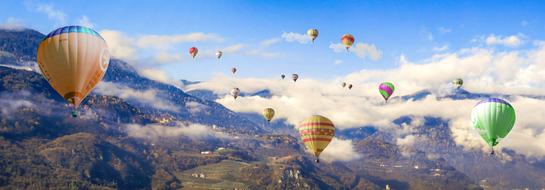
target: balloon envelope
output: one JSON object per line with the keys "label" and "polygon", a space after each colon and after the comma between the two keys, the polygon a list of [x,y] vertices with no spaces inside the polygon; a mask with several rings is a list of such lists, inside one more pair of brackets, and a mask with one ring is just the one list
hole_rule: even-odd
{"label": "balloon envelope", "polygon": [[102,79],[109,65],[110,56],[106,42],[99,34],[90,28],[79,26],[67,26],[55,30],[47,35],[40,43],[37,52],[37,62],[43,75],[52,87],[56,91],[71,104],[77,107],[81,102],[94,88]]}
{"label": "balloon envelope", "polygon": [[331,141],[335,135],[335,127],[331,120],[323,116],[318,115],[314,115],[302,121],[298,126],[298,130],[302,140],[309,151],[317,158],[328,145]]}
{"label": "balloon envelope", "polygon": [[384,82],[379,85],[379,91],[380,93],[386,101],[387,101],[392,94],[393,94],[395,89],[393,84],[389,82]]}
{"label": "balloon envelope", "polygon": [[308,30],[307,29],[307,34],[311,39],[313,43],[314,41],[317,37],[319,34],[318,30],[313,28]]}
{"label": "balloon envelope", "polygon": [[341,37],[341,43],[345,46],[347,50],[352,46],[355,40],[355,38],[350,34],[346,34]]}
{"label": "balloon envelope", "polygon": [[454,85],[458,88],[460,88],[463,84],[463,80],[459,78],[452,81],[453,86]]}
{"label": "balloon envelope", "polygon": [[506,137],[513,127],[516,119],[515,111],[511,104],[504,100],[496,98],[491,98],[480,101],[476,104],[473,109],[471,114],[471,118],[473,127],[477,130],[482,138],[492,147],[496,146],[500,140]]}
{"label": "balloon envelope", "polygon": [[299,77],[298,74],[292,74],[292,79],[295,83],[297,81]]}
{"label": "balloon envelope", "polygon": [[191,47],[189,50],[190,55],[194,58],[195,58],[198,53],[198,49],[195,47]]}
{"label": "balloon envelope", "polygon": [[223,52],[218,50],[216,53],[217,60],[218,58],[219,60],[222,56]]}
{"label": "balloon envelope", "polygon": [[230,93],[233,97],[235,100],[240,94],[240,89],[238,88],[233,88]]}
{"label": "balloon envelope", "polygon": [[275,113],[274,109],[270,108],[265,108],[262,113],[265,119],[270,122],[274,116],[275,114]]}

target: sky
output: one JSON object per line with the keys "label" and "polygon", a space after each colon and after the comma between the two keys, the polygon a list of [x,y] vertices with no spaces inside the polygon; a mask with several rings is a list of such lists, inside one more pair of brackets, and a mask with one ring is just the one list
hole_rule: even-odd
{"label": "sky", "polygon": [[[240,77],[277,77],[281,74],[298,73],[302,76],[324,80],[331,79],[364,69],[385,69],[399,66],[401,57],[410,60],[422,60],[440,52],[446,52],[479,45],[489,37],[497,37],[499,45],[511,36],[513,45],[500,46],[496,48],[523,48],[532,44],[516,42],[543,38],[545,4],[535,1],[255,1],[100,1],[23,1],[7,0],[0,3],[0,23],[18,25],[37,30],[45,34],[59,27],[67,25],[82,25],[89,26],[99,32],[107,39],[125,38],[125,46],[109,43],[114,56],[127,59],[132,63],[143,69],[160,71],[172,79],[205,80],[217,74],[228,74],[231,67],[238,67]],[[353,34],[361,48],[353,48],[356,52],[347,53],[343,51],[336,52],[334,48],[344,33]],[[316,28],[321,32],[313,45],[304,34],[308,28]],[[200,53],[195,60],[190,59],[188,49],[193,46],[199,47]],[[218,61],[212,57],[215,50],[224,50],[224,57]],[[156,42],[145,43],[145,39]]]}
{"label": "sky", "polygon": [[[410,146],[427,140],[414,129],[422,126],[424,118],[429,116],[442,118],[449,121],[449,129],[456,143],[468,149],[489,151],[487,146],[471,126],[470,113],[477,100],[455,100],[441,97],[453,93],[452,79],[464,79],[463,89],[470,92],[509,96],[508,100],[515,108],[517,115],[515,127],[499,146],[532,157],[545,158],[545,130],[542,120],[545,110],[541,108],[545,100],[545,90],[545,3],[538,1],[299,1],[102,1],[20,1],[4,0],[0,5],[0,28],[14,29],[31,28],[45,34],[59,27],[67,25],[81,25],[90,27],[99,32],[106,41],[113,57],[124,60],[135,67],[140,74],[154,80],[179,85],[179,79],[203,82],[179,87],[185,91],[196,90],[210,90],[220,97],[215,101],[236,112],[261,112],[265,106],[276,109],[276,118],[294,126],[311,114],[321,114],[331,119],[339,129],[373,126],[396,137],[398,146]],[[95,89],[96,93],[134,99],[162,110],[176,111],[176,103],[161,101],[161,95],[152,88],[141,90],[110,82],[102,82]],[[335,139],[324,154],[336,159],[359,157],[350,140]],[[386,105],[376,88],[382,81],[390,81],[396,86],[394,94]],[[248,95],[268,88],[272,97],[246,96],[234,99],[227,94],[235,86]],[[410,95],[422,90],[428,90],[433,94],[421,101],[401,101],[399,96]],[[356,42],[348,53],[339,43],[341,36],[347,33],[354,34]],[[305,34],[309,28],[317,28],[320,34],[313,45]],[[391,121],[408,114],[415,122],[400,126]],[[300,77],[296,83],[279,79],[282,73],[289,77],[291,73],[298,73]],[[200,48],[195,60],[190,57],[188,49],[193,46]],[[355,85],[351,91],[340,86],[341,81]],[[216,49],[225,53],[219,61],[214,57]],[[237,67],[236,77],[230,74],[231,67]],[[202,105],[193,105],[196,111],[201,110]],[[161,128],[154,125],[148,128]]]}

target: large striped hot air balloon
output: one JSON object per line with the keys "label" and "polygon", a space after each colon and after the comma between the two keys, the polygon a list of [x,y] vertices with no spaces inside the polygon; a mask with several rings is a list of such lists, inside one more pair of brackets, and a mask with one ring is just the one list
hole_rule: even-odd
{"label": "large striped hot air balloon", "polygon": [[348,50],[353,44],[355,40],[354,36],[350,34],[346,34],[341,37],[341,42],[345,47],[347,51],[348,51]]}
{"label": "large striped hot air balloon", "polygon": [[513,107],[506,101],[501,99],[495,98],[488,98],[490,99],[483,100],[477,103],[474,107],[471,114],[471,118],[473,127],[478,131],[480,135],[487,143],[492,149],[491,154],[495,154],[494,153],[493,147],[497,145],[501,139],[505,138],[508,133],[510,132],[514,125],[516,118],[515,111]]}
{"label": "large striped hot air balloon", "polygon": [[333,123],[327,118],[323,116],[318,115],[314,115],[302,121],[299,125],[298,128],[301,138],[305,145],[308,150],[313,153],[316,158],[316,162],[319,162],[319,156],[329,144],[335,135],[335,128]]}
{"label": "large striped hot air balloon", "polygon": [[265,119],[269,122],[271,121],[275,114],[275,113],[274,109],[270,108],[265,108],[262,113]]}
{"label": "large striped hot air balloon", "polygon": [[40,43],[37,52],[37,61],[43,76],[48,81],[52,88],[58,92],[69,104],[73,105],[74,109],[71,116],[77,117],[76,109],[84,99],[102,79],[109,65],[110,56],[106,42],[99,34],[90,28],[79,26],[66,26],[55,30],[48,34]]}
{"label": "large striped hot air balloon", "polygon": [[386,102],[388,101],[388,100],[394,92],[395,89],[393,84],[389,82],[384,82],[379,85],[379,91],[381,95],[382,95]]}
{"label": "large striped hot air balloon", "polygon": [[313,44],[315,40],[319,34],[318,30],[313,28],[312,28],[307,31],[307,35],[311,38]]}
{"label": "large striped hot air balloon", "polygon": [[195,58],[198,53],[198,49],[195,47],[191,47],[189,50],[189,52],[193,59]]}

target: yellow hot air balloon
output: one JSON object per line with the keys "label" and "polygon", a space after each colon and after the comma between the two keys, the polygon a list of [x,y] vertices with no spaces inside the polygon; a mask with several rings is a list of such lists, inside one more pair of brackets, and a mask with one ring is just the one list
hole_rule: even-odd
{"label": "yellow hot air balloon", "polygon": [[271,121],[275,114],[275,113],[274,109],[270,108],[265,108],[262,113],[265,118],[269,122]]}
{"label": "yellow hot air balloon", "polygon": [[312,28],[307,31],[307,35],[311,38],[313,44],[315,40],[319,34],[318,30],[313,28]]}
{"label": "yellow hot air balloon", "polygon": [[37,52],[37,61],[43,75],[52,87],[74,107],[72,114],[75,118],[77,115],[76,109],[82,101],[94,88],[102,79],[109,65],[110,56],[106,42],[99,34],[90,28],[79,26],[67,26],[55,30],[47,35],[40,43]]}
{"label": "yellow hot air balloon", "polygon": [[348,50],[353,44],[355,40],[354,36],[350,34],[344,34],[341,38],[341,42],[345,47],[347,51],[348,51]]}
{"label": "yellow hot air balloon", "polygon": [[316,162],[319,162],[319,156],[323,150],[327,147],[335,135],[335,128],[333,123],[327,118],[323,116],[317,115],[313,115],[300,123],[298,127],[299,132],[302,140],[309,151],[313,153],[316,158]]}

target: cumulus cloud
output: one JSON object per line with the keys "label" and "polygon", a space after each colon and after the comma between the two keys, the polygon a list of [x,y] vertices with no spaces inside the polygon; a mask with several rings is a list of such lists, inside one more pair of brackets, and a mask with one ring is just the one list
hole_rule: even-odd
{"label": "cumulus cloud", "polygon": [[89,18],[85,15],[84,15],[80,17],[77,22],[79,24],[77,25],[84,26],[90,28],[94,28],[95,26],[95,24],[91,22]]}
{"label": "cumulus cloud", "polygon": [[7,30],[19,31],[24,29],[24,26],[22,21],[13,17],[9,17],[2,23],[0,23],[0,29]]}
{"label": "cumulus cloud", "polygon": [[[449,121],[449,127],[455,142],[469,149],[483,150],[488,151],[485,143],[471,127],[470,117],[471,109],[478,100],[454,100],[446,98],[439,98],[453,92],[453,87],[448,85],[453,78],[464,78],[464,89],[474,93],[507,94],[515,98],[510,100],[517,110],[528,113],[532,109],[533,114],[519,113],[526,116],[525,121],[530,121],[538,115],[545,115],[545,110],[529,106],[529,104],[540,105],[543,100],[518,97],[524,95],[545,96],[545,78],[541,77],[545,74],[545,43],[538,43],[534,48],[526,50],[507,50],[501,51],[483,48],[470,48],[448,53],[437,54],[417,62],[411,62],[405,56],[400,57],[400,67],[384,70],[363,70],[333,79],[319,80],[303,77],[295,83],[269,78],[235,78],[224,76],[215,76],[207,81],[185,87],[189,89],[208,89],[223,97],[215,101],[230,109],[239,112],[261,112],[264,106],[271,107],[277,111],[276,118],[281,118],[291,125],[296,125],[302,120],[312,114],[324,115],[332,120],[339,129],[367,126],[376,126],[379,130],[393,134],[398,140],[399,145],[411,145],[413,139],[411,131],[401,130],[392,121],[400,117],[409,115],[415,118],[429,116],[442,118]],[[539,156],[545,154],[544,145],[532,142],[532,146],[509,142],[528,142],[524,139],[534,139],[537,143],[545,132],[537,121],[519,123],[502,146],[513,149],[521,153]],[[244,96],[234,100],[228,96],[229,89],[224,87],[235,85],[243,92],[250,94],[267,88],[273,95],[269,98],[254,96]],[[384,103],[376,88],[383,81],[392,81],[397,88],[388,105]],[[414,94],[422,90],[431,90],[432,95],[418,101],[402,101],[399,96]],[[338,84],[342,81],[350,81],[357,87],[349,91],[343,90]]]}
{"label": "cumulus cloud", "polygon": [[275,44],[279,42],[280,42],[281,39],[279,38],[270,38],[272,39],[267,39],[260,42],[261,45],[267,47],[265,46],[270,46]]}
{"label": "cumulus cloud", "polygon": [[293,32],[283,32],[281,36],[281,38],[285,40],[287,42],[297,42],[301,44],[306,44],[310,42],[311,40],[306,34],[302,34]]}
{"label": "cumulus cloud", "polygon": [[101,35],[105,40],[107,42],[110,53],[113,57],[125,60],[134,61],[136,58],[137,52],[137,48],[134,42],[135,40],[129,37],[123,33],[119,31],[113,30],[103,30],[99,32]]}
{"label": "cumulus cloud", "polygon": [[66,14],[63,12],[55,8],[53,5],[49,4],[37,4],[32,7],[33,9],[34,10],[41,13],[46,14],[49,19],[55,21],[57,24],[62,25],[66,23]]}
{"label": "cumulus cloud", "polygon": [[524,39],[523,41],[524,36],[520,34],[516,35],[505,36],[501,36],[493,34],[491,34],[486,37],[481,37],[481,39],[477,41],[484,41],[487,45],[492,46],[498,45],[501,46],[513,47],[517,47],[523,44],[524,44]]}
{"label": "cumulus cloud", "polygon": [[157,109],[178,112],[179,108],[169,102],[162,100],[157,91],[152,89],[144,90],[137,90],[126,86],[121,84],[110,82],[103,81],[96,86],[95,91],[96,92],[103,95],[115,96],[127,100],[132,101],[136,101],[146,105],[151,106]]}
{"label": "cumulus cloud", "polygon": [[335,161],[348,161],[355,160],[361,158],[361,155],[354,150],[354,146],[351,140],[344,140],[336,138],[333,138],[333,139],[326,149],[321,153],[320,158],[322,160],[330,162]]}
{"label": "cumulus cloud", "polygon": [[144,48],[167,49],[173,46],[174,44],[192,42],[203,42],[208,41],[217,42],[221,42],[225,39],[217,34],[209,33],[195,32],[187,34],[167,35],[145,35],[137,38],[136,43],[139,47]]}
{"label": "cumulus cloud", "polygon": [[207,113],[208,106],[201,104],[197,102],[192,101],[187,103],[186,102],[186,107],[191,114],[194,114],[203,113],[207,115],[210,113],[208,111]]}
{"label": "cumulus cloud", "polygon": [[[359,43],[357,43],[351,47],[348,51],[352,53],[358,57],[362,59],[369,58],[374,61],[379,60],[382,56],[382,52],[373,44]],[[340,43],[333,43],[328,47],[331,49],[335,52],[339,53],[347,51],[344,45]]]}
{"label": "cumulus cloud", "polygon": [[437,47],[433,47],[433,51],[439,52],[443,51],[448,50],[449,46],[448,48],[448,45],[445,44],[445,45]]}
{"label": "cumulus cloud", "polygon": [[173,126],[166,126],[158,124],[138,125],[140,124],[129,124],[125,125],[127,133],[130,136],[139,138],[156,139],[163,137],[176,137],[185,136],[193,138],[201,138],[216,137],[221,138],[228,137],[224,134],[219,132],[214,131],[209,127],[205,125],[197,124],[191,124],[178,122]]}
{"label": "cumulus cloud", "polygon": [[440,32],[438,33],[445,34],[452,32],[452,29],[444,27],[439,27],[437,30]]}

